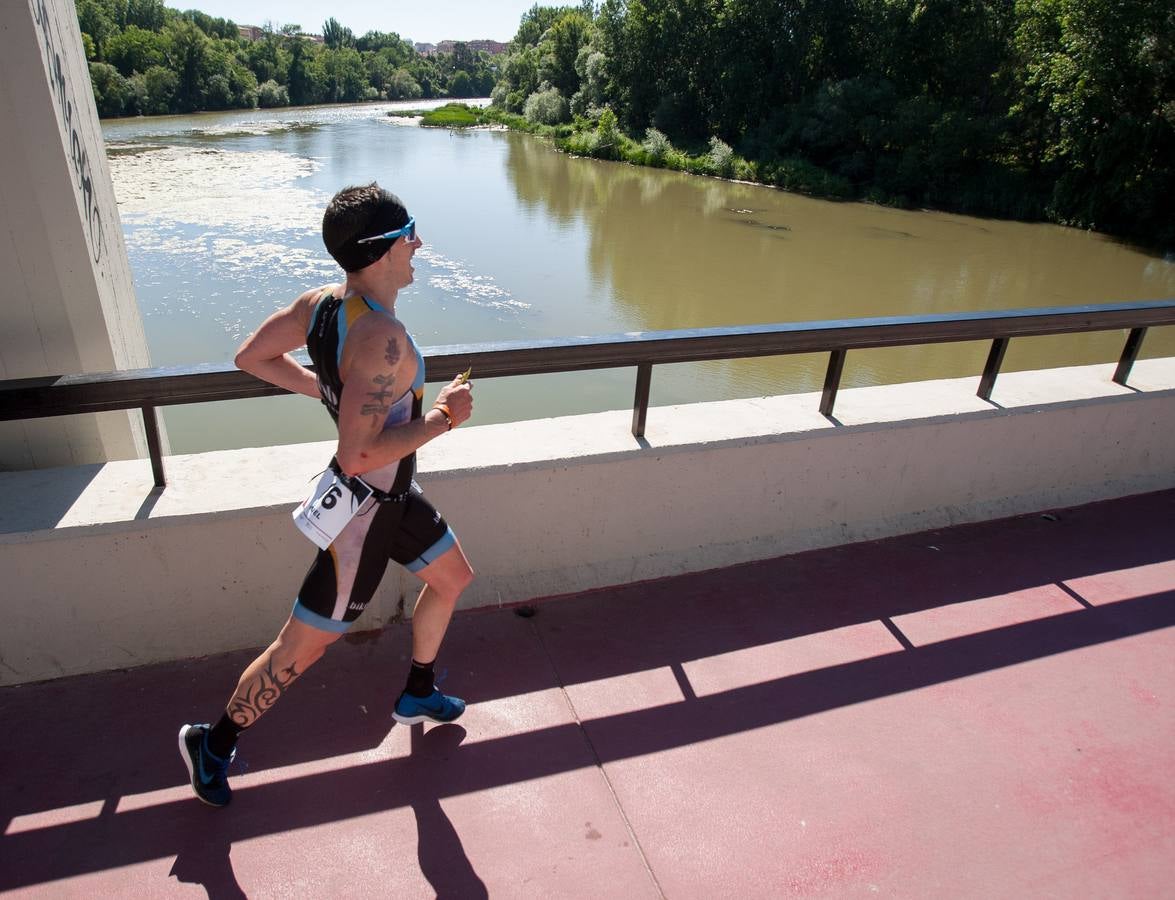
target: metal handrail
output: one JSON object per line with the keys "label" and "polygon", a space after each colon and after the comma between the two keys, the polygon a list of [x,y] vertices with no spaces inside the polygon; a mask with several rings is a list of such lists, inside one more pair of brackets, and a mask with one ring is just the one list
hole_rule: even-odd
{"label": "metal handrail", "polygon": [[[1009,341],[1014,337],[1131,329],[1112,380],[1125,384],[1148,327],[1175,324],[1175,299],[1129,303],[819,321],[752,326],[646,332],[527,341],[436,346],[423,349],[427,382],[449,381],[453,372],[472,366],[478,378],[514,376],[633,366],[638,370],[632,429],[634,436],[643,436],[653,365],[819,352],[831,353],[819,411],[831,418],[847,350],[991,339],[992,345],[977,395],[989,400]],[[156,408],[162,406],[279,395],[290,391],[267,383],[226,363],[194,366],[153,368],[103,373],[20,379],[0,382],[0,421],[138,408],[143,411],[156,485],[165,484]]]}

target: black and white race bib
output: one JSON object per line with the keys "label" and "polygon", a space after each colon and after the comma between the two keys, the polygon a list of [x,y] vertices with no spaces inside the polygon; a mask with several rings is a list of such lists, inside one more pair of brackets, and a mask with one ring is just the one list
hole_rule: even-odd
{"label": "black and white race bib", "polygon": [[303,534],[318,547],[325,551],[373,494],[372,489],[358,477],[345,477],[328,468],[323,474],[312,492],[292,513],[294,523]]}

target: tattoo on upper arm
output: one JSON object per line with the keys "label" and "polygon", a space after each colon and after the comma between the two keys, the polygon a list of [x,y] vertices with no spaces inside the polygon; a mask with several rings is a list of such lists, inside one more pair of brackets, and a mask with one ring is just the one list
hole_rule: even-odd
{"label": "tattoo on upper arm", "polygon": [[389,365],[394,367],[399,364],[401,355],[399,346],[394,338],[388,338],[387,345],[385,351],[385,359]]}
{"label": "tattoo on upper arm", "polygon": [[[372,426],[379,426],[385,421],[395,400],[392,396],[392,388],[394,377],[394,372],[387,374],[377,374],[371,380],[376,389],[367,393],[368,400],[361,408],[361,415],[372,415]],[[387,339],[384,360],[394,368],[399,365],[401,358],[401,349],[394,337]]]}
{"label": "tattoo on upper arm", "polygon": [[391,390],[394,379],[394,374],[383,375],[378,374],[372,378],[372,383],[376,385],[376,390],[367,392],[367,397],[371,399],[361,407],[361,414],[373,416],[372,425],[380,425],[386,418],[391,409],[393,401]]}

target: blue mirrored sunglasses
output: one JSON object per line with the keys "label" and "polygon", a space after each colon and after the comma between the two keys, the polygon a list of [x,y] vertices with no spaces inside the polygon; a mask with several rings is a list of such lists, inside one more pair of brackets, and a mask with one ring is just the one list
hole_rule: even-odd
{"label": "blue mirrored sunglasses", "polygon": [[398,229],[380,234],[356,240],[356,243],[361,244],[383,240],[393,240],[402,236],[406,237],[409,242],[415,239],[415,218],[410,216],[405,225]]}

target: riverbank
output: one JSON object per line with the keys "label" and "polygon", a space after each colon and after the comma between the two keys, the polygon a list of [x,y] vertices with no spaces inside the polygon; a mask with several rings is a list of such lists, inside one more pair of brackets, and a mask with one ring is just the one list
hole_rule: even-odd
{"label": "riverbank", "polygon": [[606,109],[596,118],[576,117],[573,122],[554,125],[540,124],[493,106],[475,108],[463,103],[450,103],[429,111],[418,110],[390,112],[389,116],[414,116],[422,127],[465,128],[503,128],[550,139],[560,151],[573,155],[769,186],[819,199],[868,202],[899,209],[919,209],[1033,223],[1046,223],[1079,228],[1126,241],[1153,255],[1169,257],[1173,249],[1157,239],[1148,241],[1137,234],[1090,227],[1050,214],[1049,196],[1021,170],[990,165],[959,184],[951,200],[946,201],[940,196],[913,196],[897,194],[869,182],[855,183],[799,156],[761,160],[746,158],[715,136],[706,144],[675,146],[664,133],[649,127],[641,141],[623,132],[612,110]]}

